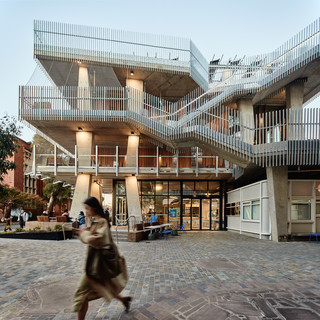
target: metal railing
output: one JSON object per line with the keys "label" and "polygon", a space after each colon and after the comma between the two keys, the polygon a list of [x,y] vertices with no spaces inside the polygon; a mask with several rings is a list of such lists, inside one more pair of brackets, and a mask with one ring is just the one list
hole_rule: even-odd
{"label": "metal railing", "polygon": [[166,69],[172,73],[177,73],[190,74],[197,83],[202,87],[206,89],[208,86],[208,63],[201,53],[192,42],[190,39],[170,36],[155,35],[135,32],[69,24],[37,20],[34,23],[34,56],[39,59],[44,57],[56,60],[69,61],[80,63],[102,63],[114,66],[129,68],[141,67],[148,70],[157,71],[164,71]]}
{"label": "metal railing", "polygon": [[[315,132],[320,129],[314,119],[319,119],[319,109],[312,109],[277,111],[256,115],[254,121],[242,116],[240,111],[219,104],[209,112],[206,103],[191,112],[182,109],[178,112],[171,112],[169,102],[162,107],[162,100],[129,87],[123,88],[68,88],[65,92],[65,98],[59,96],[53,99],[52,93],[61,92],[58,88],[20,87],[20,107],[19,112],[20,118],[27,120],[53,120],[116,121],[127,122],[148,133],[155,138],[164,142],[173,148],[178,149],[183,142],[189,139],[193,139],[212,147],[225,150],[236,156],[263,166],[268,164],[270,155],[277,164],[276,157],[281,157],[282,164],[298,163],[290,153],[302,151],[301,141],[307,141],[304,145],[308,147],[303,152],[317,152],[319,146],[316,142],[309,144],[310,140],[315,140],[314,135],[299,135],[299,147],[292,142],[296,139],[290,132],[297,130],[301,132]],[[84,104],[78,103],[84,100],[82,93],[78,97],[77,92],[84,90],[91,93],[91,97],[85,100],[91,103],[89,111],[85,109]],[[278,129],[281,133],[281,140],[267,140],[267,136],[274,136]],[[318,163],[317,157],[310,163]],[[51,102],[51,110],[47,107]]]}

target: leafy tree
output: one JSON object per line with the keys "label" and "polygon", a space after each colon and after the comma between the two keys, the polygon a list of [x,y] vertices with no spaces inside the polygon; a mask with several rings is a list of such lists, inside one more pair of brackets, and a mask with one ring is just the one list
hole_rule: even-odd
{"label": "leafy tree", "polygon": [[[16,168],[15,163],[8,158],[12,157],[17,150],[19,146],[17,144],[17,136],[21,133],[21,128],[16,124],[16,120],[12,117],[6,116],[0,118],[0,182],[3,181],[3,175],[7,174],[9,170],[12,170]],[[3,186],[0,186],[1,189],[0,192],[5,192]]]}
{"label": "leafy tree", "polygon": [[3,188],[4,192],[0,192],[0,204],[4,205],[10,203],[13,208],[18,208],[22,207],[31,208],[36,208],[38,209],[43,208],[43,204],[44,204],[43,200],[37,195],[27,194],[15,188],[11,188],[4,186]]}
{"label": "leafy tree", "polygon": [[70,186],[65,187],[64,188],[63,183],[55,183],[51,180],[47,182],[45,187],[43,191],[43,198],[48,201],[47,211],[50,213],[53,211],[53,205],[56,204],[62,205],[63,200],[70,199],[72,196],[72,190]]}

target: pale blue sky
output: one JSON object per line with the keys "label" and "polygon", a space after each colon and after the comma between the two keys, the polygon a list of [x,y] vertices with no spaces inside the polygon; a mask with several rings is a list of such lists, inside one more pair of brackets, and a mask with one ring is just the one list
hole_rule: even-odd
{"label": "pale blue sky", "polygon": [[[210,60],[214,53],[218,56],[230,57],[256,54],[268,52],[273,50],[320,16],[320,0],[270,0],[266,1],[250,0],[239,0],[209,1],[199,0],[195,1],[183,0],[139,1],[125,0],[119,1],[95,0],[0,0],[0,31],[1,43],[0,58],[1,64],[0,87],[1,102],[0,107],[0,116],[7,114],[16,116],[18,112],[18,86],[26,84],[34,71],[35,65],[33,58],[33,20],[37,19],[120,29],[186,37],[192,39],[206,58]],[[24,130],[22,138],[28,141],[32,139],[33,133],[29,130]]]}

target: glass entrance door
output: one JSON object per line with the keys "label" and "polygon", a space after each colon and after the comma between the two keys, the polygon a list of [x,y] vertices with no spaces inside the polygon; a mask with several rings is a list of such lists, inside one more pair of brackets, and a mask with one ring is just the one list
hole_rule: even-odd
{"label": "glass entrance door", "polygon": [[115,221],[117,225],[125,225],[126,223],[127,212],[126,207],[127,209],[126,200],[126,196],[118,196],[116,200],[117,201],[116,206],[117,210],[116,211],[116,221]]}
{"label": "glass entrance door", "polygon": [[201,212],[201,229],[204,230],[210,230],[210,199],[202,199]]}
{"label": "glass entrance door", "polygon": [[212,226],[211,229],[214,230],[219,230],[219,221],[220,217],[219,210],[219,199],[211,199],[211,219],[212,217],[211,226]]}
{"label": "glass entrance door", "polygon": [[191,204],[191,229],[194,230],[199,230],[200,228],[200,223],[201,205],[201,199],[192,199]]}
{"label": "glass entrance door", "polygon": [[183,210],[182,223],[188,222],[185,228],[187,230],[219,230],[219,199],[215,198],[195,198],[183,198]]}
{"label": "glass entrance door", "polygon": [[183,224],[186,223],[187,223],[184,229],[186,230],[190,230],[191,228],[191,203],[192,199],[186,198],[184,199],[183,200],[183,215],[182,220],[183,218]]}

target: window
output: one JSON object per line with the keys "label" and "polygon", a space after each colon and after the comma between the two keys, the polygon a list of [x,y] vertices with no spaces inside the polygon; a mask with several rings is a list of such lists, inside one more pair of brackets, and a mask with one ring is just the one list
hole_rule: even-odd
{"label": "window", "polygon": [[252,201],[252,219],[255,220],[259,220],[260,218],[260,201]]}
{"label": "window", "polygon": [[320,215],[320,201],[317,201],[316,204],[316,215]]}
{"label": "window", "polygon": [[248,201],[243,203],[243,220],[260,220],[260,201],[258,200],[254,200],[256,201]]}
{"label": "window", "polygon": [[249,202],[244,202],[243,205],[243,219],[246,220],[250,220],[251,218],[251,203]]}
{"label": "window", "polygon": [[294,200],[292,201],[291,210],[291,219],[294,220],[311,220],[311,201],[310,199],[308,200]]}

